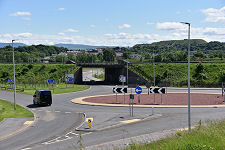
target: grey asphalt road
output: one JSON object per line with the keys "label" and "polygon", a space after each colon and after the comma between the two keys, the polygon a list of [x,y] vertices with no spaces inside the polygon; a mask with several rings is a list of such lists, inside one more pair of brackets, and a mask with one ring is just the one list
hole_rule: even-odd
{"label": "grey asphalt road", "polygon": [[[114,117],[114,119],[123,116],[125,120],[129,116],[129,109],[125,107],[112,107],[92,106],[75,104],[70,101],[71,99],[86,96],[108,94],[112,94],[112,90],[113,86],[92,86],[91,89],[81,92],[56,95],[53,96],[53,105],[50,107],[40,107],[32,108],[32,95],[17,94],[17,103],[21,105],[30,107],[31,110],[35,112],[37,119],[36,123],[35,123],[26,130],[16,135],[0,141],[0,149],[9,150],[19,150],[23,149],[28,150],[28,149],[37,150],[71,150],[79,148],[79,132],[74,129],[79,126],[83,120],[83,116],[82,113],[86,113],[87,117],[101,117],[106,119],[105,123]],[[155,114],[161,114],[162,116],[158,118],[135,123],[122,126],[94,132],[82,132],[82,145],[85,147],[91,146],[122,139],[135,136],[149,133],[153,133],[176,128],[183,128],[187,127],[187,109],[183,108],[155,108]],[[224,119],[225,108],[191,108],[191,121],[192,125],[196,125],[200,120],[204,121],[211,120]],[[147,108],[134,108],[134,116],[151,115],[151,109]],[[4,99],[12,101],[14,95],[10,92],[0,91],[0,99]],[[193,89],[192,92],[198,91],[206,93],[210,93],[221,92],[221,89]],[[186,92],[187,89],[173,89],[171,91],[177,91]]]}

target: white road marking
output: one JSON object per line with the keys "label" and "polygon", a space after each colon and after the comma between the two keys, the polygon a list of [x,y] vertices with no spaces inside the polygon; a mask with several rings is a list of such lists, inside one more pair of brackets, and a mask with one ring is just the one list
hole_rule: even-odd
{"label": "white road marking", "polygon": [[46,112],[52,112],[48,110],[47,110]]}
{"label": "white road marking", "polygon": [[68,114],[72,112],[64,112]]}
{"label": "white road marking", "polygon": [[32,148],[23,148],[25,149],[20,149],[23,150],[30,150]]}
{"label": "white road marking", "polygon": [[59,111],[54,111],[57,112],[61,112]]}
{"label": "white road marking", "polygon": [[59,142],[67,140],[74,138],[69,135],[71,134],[77,136],[78,136],[78,134],[71,131],[71,132],[68,133],[64,136],[58,137],[54,139],[47,142],[42,143],[42,144],[47,145]]}
{"label": "white road marking", "polygon": [[40,111],[44,111],[42,110],[37,110]]}

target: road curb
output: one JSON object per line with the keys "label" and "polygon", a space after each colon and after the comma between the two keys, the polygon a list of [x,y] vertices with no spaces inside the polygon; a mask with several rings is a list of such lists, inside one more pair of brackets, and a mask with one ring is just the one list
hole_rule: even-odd
{"label": "road curb", "polygon": [[[97,106],[114,107],[129,107],[129,105],[127,104],[109,104],[99,103],[87,102],[82,99],[84,99],[94,97],[107,96],[116,95],[114,94],[109,94],[107,95],[99,95],[83,97],[73,99],[70,101],[77,104],[86,105]],[[139,108],[153,108],[151,107],[158,108],[186,108],[189,106],[185,105],[134,105],[134,107]],[[225,105],[191,105],[192,108],[224,108],[225,106]],[[208,93],[200,93],[203,94],[210,94]],[[212,94],[216,94],[214,93],[209,93]],[[124,95],[122,94],[117,94],[120,95]],[[185,93],[187,92],[183,92],[181,93]]]}
{"label": "road curb", "polygon": [[119,127],[125,126],[125,125],[129,124],[133,124],[138,123],[143,121],[156,119],[162,116],[161,114],[154,114],[149,116],[145,118],[141,118],[143,119],[137,118],[134,119],[140,119],[140,120],[134,122],[126,123],[122,123],[110,125],[109,126],[98,129],[90,129],[92,128],[88,129],[90,128],[86,129],[79,129],[85,122],[85,121],[81,124],[82,125],[78,127],[77,126],[76,131],[91,132],[94,132],[101,131],[114,128]]}

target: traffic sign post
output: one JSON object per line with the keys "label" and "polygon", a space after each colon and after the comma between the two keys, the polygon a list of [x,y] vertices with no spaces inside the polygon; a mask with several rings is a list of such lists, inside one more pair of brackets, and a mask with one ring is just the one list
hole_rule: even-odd
{"label": "traffic sign post", "polygon": [[127,93],[127,88],[118,88],[117,84],[115,88],[113,88],[113,93]]}
{"label": "traffic sign post", "polygon": [[120,75],[119,80],[119,81],[124,83],[125,81],[126,83],[126,76]]}
{"label": "traffic sign post", "polygon": [[138,94],[141,94],[142,92],[142,88],[139,86],[135,88],[135,92]]}
{"label": "traffic sign post", "polygon": [[150,81],[146,83],[146,88],[148,88],[148,96],[149,94],[149,89],[151,86],[151,85]]}
{"label": "traffic sign post", "polygon": [[150,88],[150,93],[152,93],[155,94],[153,93],[165,94],[165,88],[156,88],[152,87],[154,88]]}
{"label": "traffic sign post", "polygon": [[10,87],[12,87],[12,85],[13,79],[8,79],[9,84],[10,82]]}
{"label": "traffic sign post", "polygon": [[13,79],[8,79],[8,82],[13,82]]}
{"label": "traffic sign post", "polygon": [[142,92],[142,88],[139,86],[135,88],[135,91],[138,95],[138,102],[140,105],[140,95]]}
{"label": "traffic sign post", "polygon": [[88,125],[90,129],[91,127],[93,122],[93,118],[87,118],[88,122]]}
{"label": "traffic sign post", "polygon": [[[120,75],[120,79],[119,77],[120,83],[121,81],[124,89],[124,84],[126,81],[126,77],[124,75]],[[125,103],[125,91],[124,93],[124,105]]]}
{"label": "traffic sign post", "polygon": [[54,93],[54,87],[55,79],[47,79],[47,83],[49,84],[49,90],[50,88],[50,84],[52,84],[53,91]]}
{"label": "traffic sign post", "polygon": [[224,98],[224,103],[225,101],[225,92],[224,83],[222,81],[222,95]]}

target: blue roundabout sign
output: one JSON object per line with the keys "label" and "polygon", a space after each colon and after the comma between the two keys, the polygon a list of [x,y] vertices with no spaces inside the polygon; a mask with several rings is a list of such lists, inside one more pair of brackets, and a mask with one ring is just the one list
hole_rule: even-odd
{"label": "blue roundabout sign", "polygon": [[138,94],[141,94],[142,92],[142,88],[139,86],[135,88],[135,92]]}

